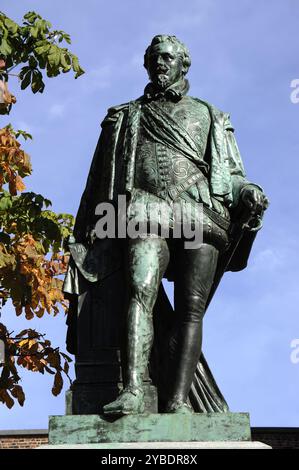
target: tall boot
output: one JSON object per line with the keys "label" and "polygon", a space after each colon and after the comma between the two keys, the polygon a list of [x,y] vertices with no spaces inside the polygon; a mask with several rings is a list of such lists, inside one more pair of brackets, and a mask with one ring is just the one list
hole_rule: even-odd
{"label": "tall boot", "polygon": [[153,327],[152,323],[151,312],[146,311],[137,300],[133,299],[130,304],[128,315],[128,327],[126,350],[126,360],[123,360],[124,364],[123,368],[124,382],[125,387],[119,396],[116,400],[104,406],[103,410],[105,415],[113,415],[117,416],[142,413],[144,410],[144,394],[142,386],[144,375],[147,367],[153,339]]}
{"label": "tall boot", "polygon": [[169,413],[191,413],[192,409],[187,402],[188,396],[192,383],[199,358],[201,353],[202,331],[202,320],[201,321],[183,323],[179,329],[177,341],[173,357],[171,359],[171,364],[170,368],[171,372],[169,392],[168,393],[169,395],[165,411]]}
{"label": "tall boot", "polygon": [[170,385],[166,407],[166,411],[171,412],[184,412],[188,411],[187,400],[201,352],[202,336],[202,326],[206,303],[213,281],[217,264],[218,255],[218,251],[214,246],[207,244],[202,244],[197,250],[182,250],[178,252],[175,284],[175,312],[177,316],[176,322],[175,345],[174,350],[170,356],[171,371],[170,378]]}

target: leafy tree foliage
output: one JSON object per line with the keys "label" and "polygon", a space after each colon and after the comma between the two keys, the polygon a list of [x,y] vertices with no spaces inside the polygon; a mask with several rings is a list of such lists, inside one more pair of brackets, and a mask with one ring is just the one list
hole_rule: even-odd
{"label": "leafy tree foliage", "polygon": [[43,78],[43,69],[49,77],[55,77],[62,73],[66,73],[73,69],[76,78],[83,74],[84,72],[79,63],[78,58],[67,49],[61,46],[62,42],[71,43],[70,36],[63,31],[51,30],[52,25],[35,12],[28,12],[24,17],[22,25],[19,25],[9,18],[3,13],[0,12],[0,56],[5,60],[8,71],[24,63],[20,71],[19,75],[21,82],[21,89],[24,89],[31,85],[32,93],[43,92],[45,85]]}
{"label": "leafy tree foliage", "polygon": [[[68,258],[66,248],[66,241],[72,231],[73,217],[68,214],[57,214],[51,210],[51,201],[40,194],[25,191],[24,179],[31,174],[32,169],[29,155],[22,148],[18,138],[32,139],[31,135],[21,130],[16,130],[9,124],[0,129],[0,309],[10,299],[17,316],[24,315],[27,320],[37,317],[41,318],[45,313],[57,315],[61,306],[66,309],[66,302],[61,291],[62,283],[61,276],[65,271]],[[35,12],[29,12],[24,16],[22,24],[17,24],[0,11],[0,82],[4,91],[4,99],[0,110],[0,114],[9,114],[12,104],[16,101],[7,88],[7,82],[13,69],[17,68],[22,90],[30,86],[33,93],[43,92],[45,87],[43,72],[50,78],[73,70],[77,79],[84,72],[79,63],[78,58],[66,48],[60,45],[64,42],[70,44],[70,36],[63,31],[52,30],[52,25]],[[20,367],[30,371],[53,374],[54,378],[52,392],[55,396],[59,394],[63,386],[63,373],[68,377],[70,357],[51,346],[51,342],[44,335],[29,328],[14,335],[0,322],[0,338],[5,344],[5,362],[0,365],[0,401],[10,408],[14,405],[15,400],[22,406],[26,397],[20,383]]]}

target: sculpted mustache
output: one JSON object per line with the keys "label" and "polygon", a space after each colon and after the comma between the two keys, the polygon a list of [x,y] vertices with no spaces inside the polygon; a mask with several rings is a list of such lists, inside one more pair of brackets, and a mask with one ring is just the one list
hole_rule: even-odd
{"label": "sculpted mustache", "polygon": [[156,67],[156,72],[159,73],[166,73],[170,70],[168,68],[164,67],[158,67],[157,69]]}

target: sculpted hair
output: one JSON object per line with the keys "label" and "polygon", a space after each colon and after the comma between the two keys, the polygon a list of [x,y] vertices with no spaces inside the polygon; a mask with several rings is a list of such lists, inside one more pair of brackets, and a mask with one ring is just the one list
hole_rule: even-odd
{"label": "sculpted hair", "polygon": [[152,47],[162,42],[168,41],[169,42],[176,45],[178,49],[178,51],[181,56],[184,69],[184,74],[188,74],[187,73],[191,64],[191,58],[190,53],[186,46],[180,41],[178,39],[176,36],[164,35],[156,35],[152,40],[150,45],[147,48],[144,55],[144,66],[147,70],[148,68],[148,58]]}

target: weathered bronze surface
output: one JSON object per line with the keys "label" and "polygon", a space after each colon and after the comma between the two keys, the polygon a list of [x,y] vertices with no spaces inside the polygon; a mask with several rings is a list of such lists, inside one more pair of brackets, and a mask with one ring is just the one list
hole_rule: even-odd
{"label": "weathered bronze surface", "polygon": [[[252,244],[268,202],[261,188],[247,180],[229,116],[203,100],[187,95],[189,84],[185,77],[191,64],[189,51],[175,36],[155,36],[145,53],[144,62],[150,81],[141,97],[128,103],[110,108],[102,124],[102,129],[76,219],[74,239],[70,241],[71,260],[63,288],[70,300],[67,343],[69,351],[76,354],[76,380],[73,386],[72,413],[77,414],[98,414],[119,416],[147,411],[189,414],[195,412],[226,412],[229,408],[217,386],[201,351],[203,316],[225,270],[237,271],[245,268]],[[196,249],[186,249],[183,238],[155,236],[148,230],[145,237],[98,239],[95,229],[98,219],[96,208],[99,203],[111,201],[117,207],[118,195],[127,195],[126,215],[129,222],[133,216],[133,203],[139,202],[144,214],[148,214],[149,203],[156,202],[158,209],[158,219],[163,218],[160,206],[174,202],[182,206],[187,202],[196,213],[203,206],[202,230],[203,240]],[[174,309],[170,303],[161,284],[163,276],[174,282]],[[158,405],[155,400],[154,386],[158,394]]]}

